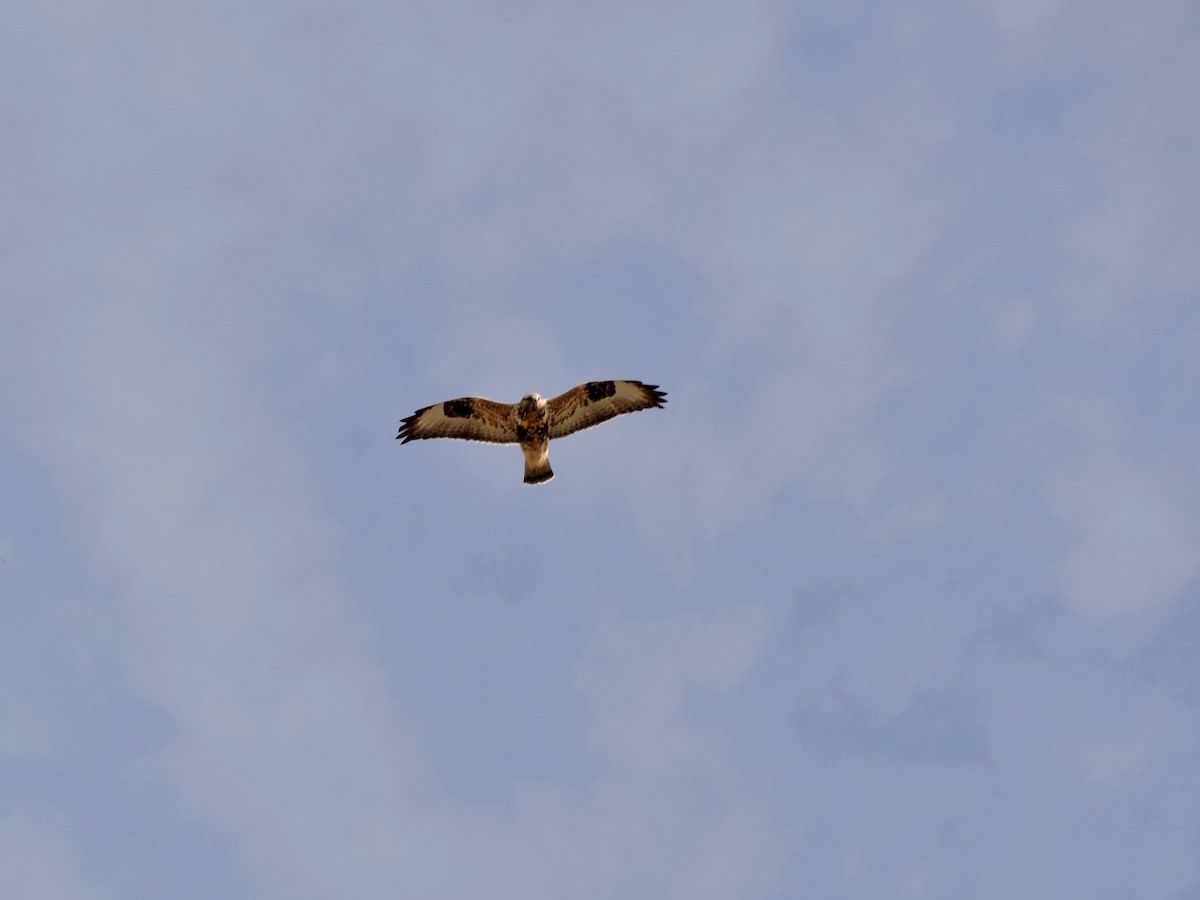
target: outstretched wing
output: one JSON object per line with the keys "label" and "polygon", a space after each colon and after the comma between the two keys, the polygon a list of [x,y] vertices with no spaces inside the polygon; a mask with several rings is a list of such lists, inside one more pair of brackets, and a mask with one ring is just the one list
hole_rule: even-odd
{"label": "outstretched wing", "polygon": [[658,385],[646,385],[639,381],[618,380],[589,382],[578,386],[548,401],[548,433],[550,438],[559,438],[605,421],[617,415],[654,407],[662,408],[665,403],[666,393],[657,389]]}
{"label": "outstretched wing", "polygon": [[475,441],[502,443],[514,443],[518,440],[511,406],[482,398],[465,397],[422,408],[402,420],[397,438],[406,443],[412,440],[435,438],[456,438]]}

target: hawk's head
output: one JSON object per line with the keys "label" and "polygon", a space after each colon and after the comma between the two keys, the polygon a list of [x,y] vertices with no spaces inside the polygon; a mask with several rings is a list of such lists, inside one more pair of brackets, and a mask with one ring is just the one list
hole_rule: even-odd
{"label": "hawk's head", "polygon": [[517,404],[517,412],[520,417],[528,417],[538,411],[544,410],[546,406],[546,400],[536,393],[532,393],[523,397]]}

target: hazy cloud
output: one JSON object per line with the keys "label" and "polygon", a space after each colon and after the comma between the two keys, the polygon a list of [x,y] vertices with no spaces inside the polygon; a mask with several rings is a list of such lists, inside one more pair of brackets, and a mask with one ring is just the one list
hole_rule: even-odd
{"label": "hazy cloud", "polygon": [[[860,896],[1187,897],[1196,892],[1197,593],[1197,275],[1195,12],[1189,4],[796,5],[375,4],[366,0],[324,11],[290,5],[7,6],[0,14],[0,294],[0,711],[0,886],[20,897],[687,897]],[[510,400],[600,376],[661,383],[670,405],[556,444],[554,484],[524,489],[514,448],[393,441],[397,419],[420,406],[470,392]]]}

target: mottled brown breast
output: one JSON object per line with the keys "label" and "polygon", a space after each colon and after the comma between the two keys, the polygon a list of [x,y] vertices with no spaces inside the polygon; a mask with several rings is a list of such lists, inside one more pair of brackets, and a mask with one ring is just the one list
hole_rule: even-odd
{"label": "mottled brown breast", "polygon": [[517,404],[515,412],[516,428],[518,440],[522,445],[529,444],[540,444],[548,441],[548,416],[545,401],[539,403],[523,400]]}

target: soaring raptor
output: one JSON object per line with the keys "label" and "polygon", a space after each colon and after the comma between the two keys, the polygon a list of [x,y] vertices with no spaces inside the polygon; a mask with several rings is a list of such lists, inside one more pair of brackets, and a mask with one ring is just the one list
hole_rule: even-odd
{"label": "soaring raptor", "polygon": [[548,459],[549,441],[600,423],[618,415],[664,405],[666,393],[639,381],[617,380],[586,382],[548,401],[535,393],[528,394],[515,404],[509,405],[478,397],[465,397],[422,408],[402,420],[397,438],[406,443],[412,440],[432,438],[457,438],[476,441],[519,444],[524,456],[524,483],[536,484],[548,481],[554,476]]}

